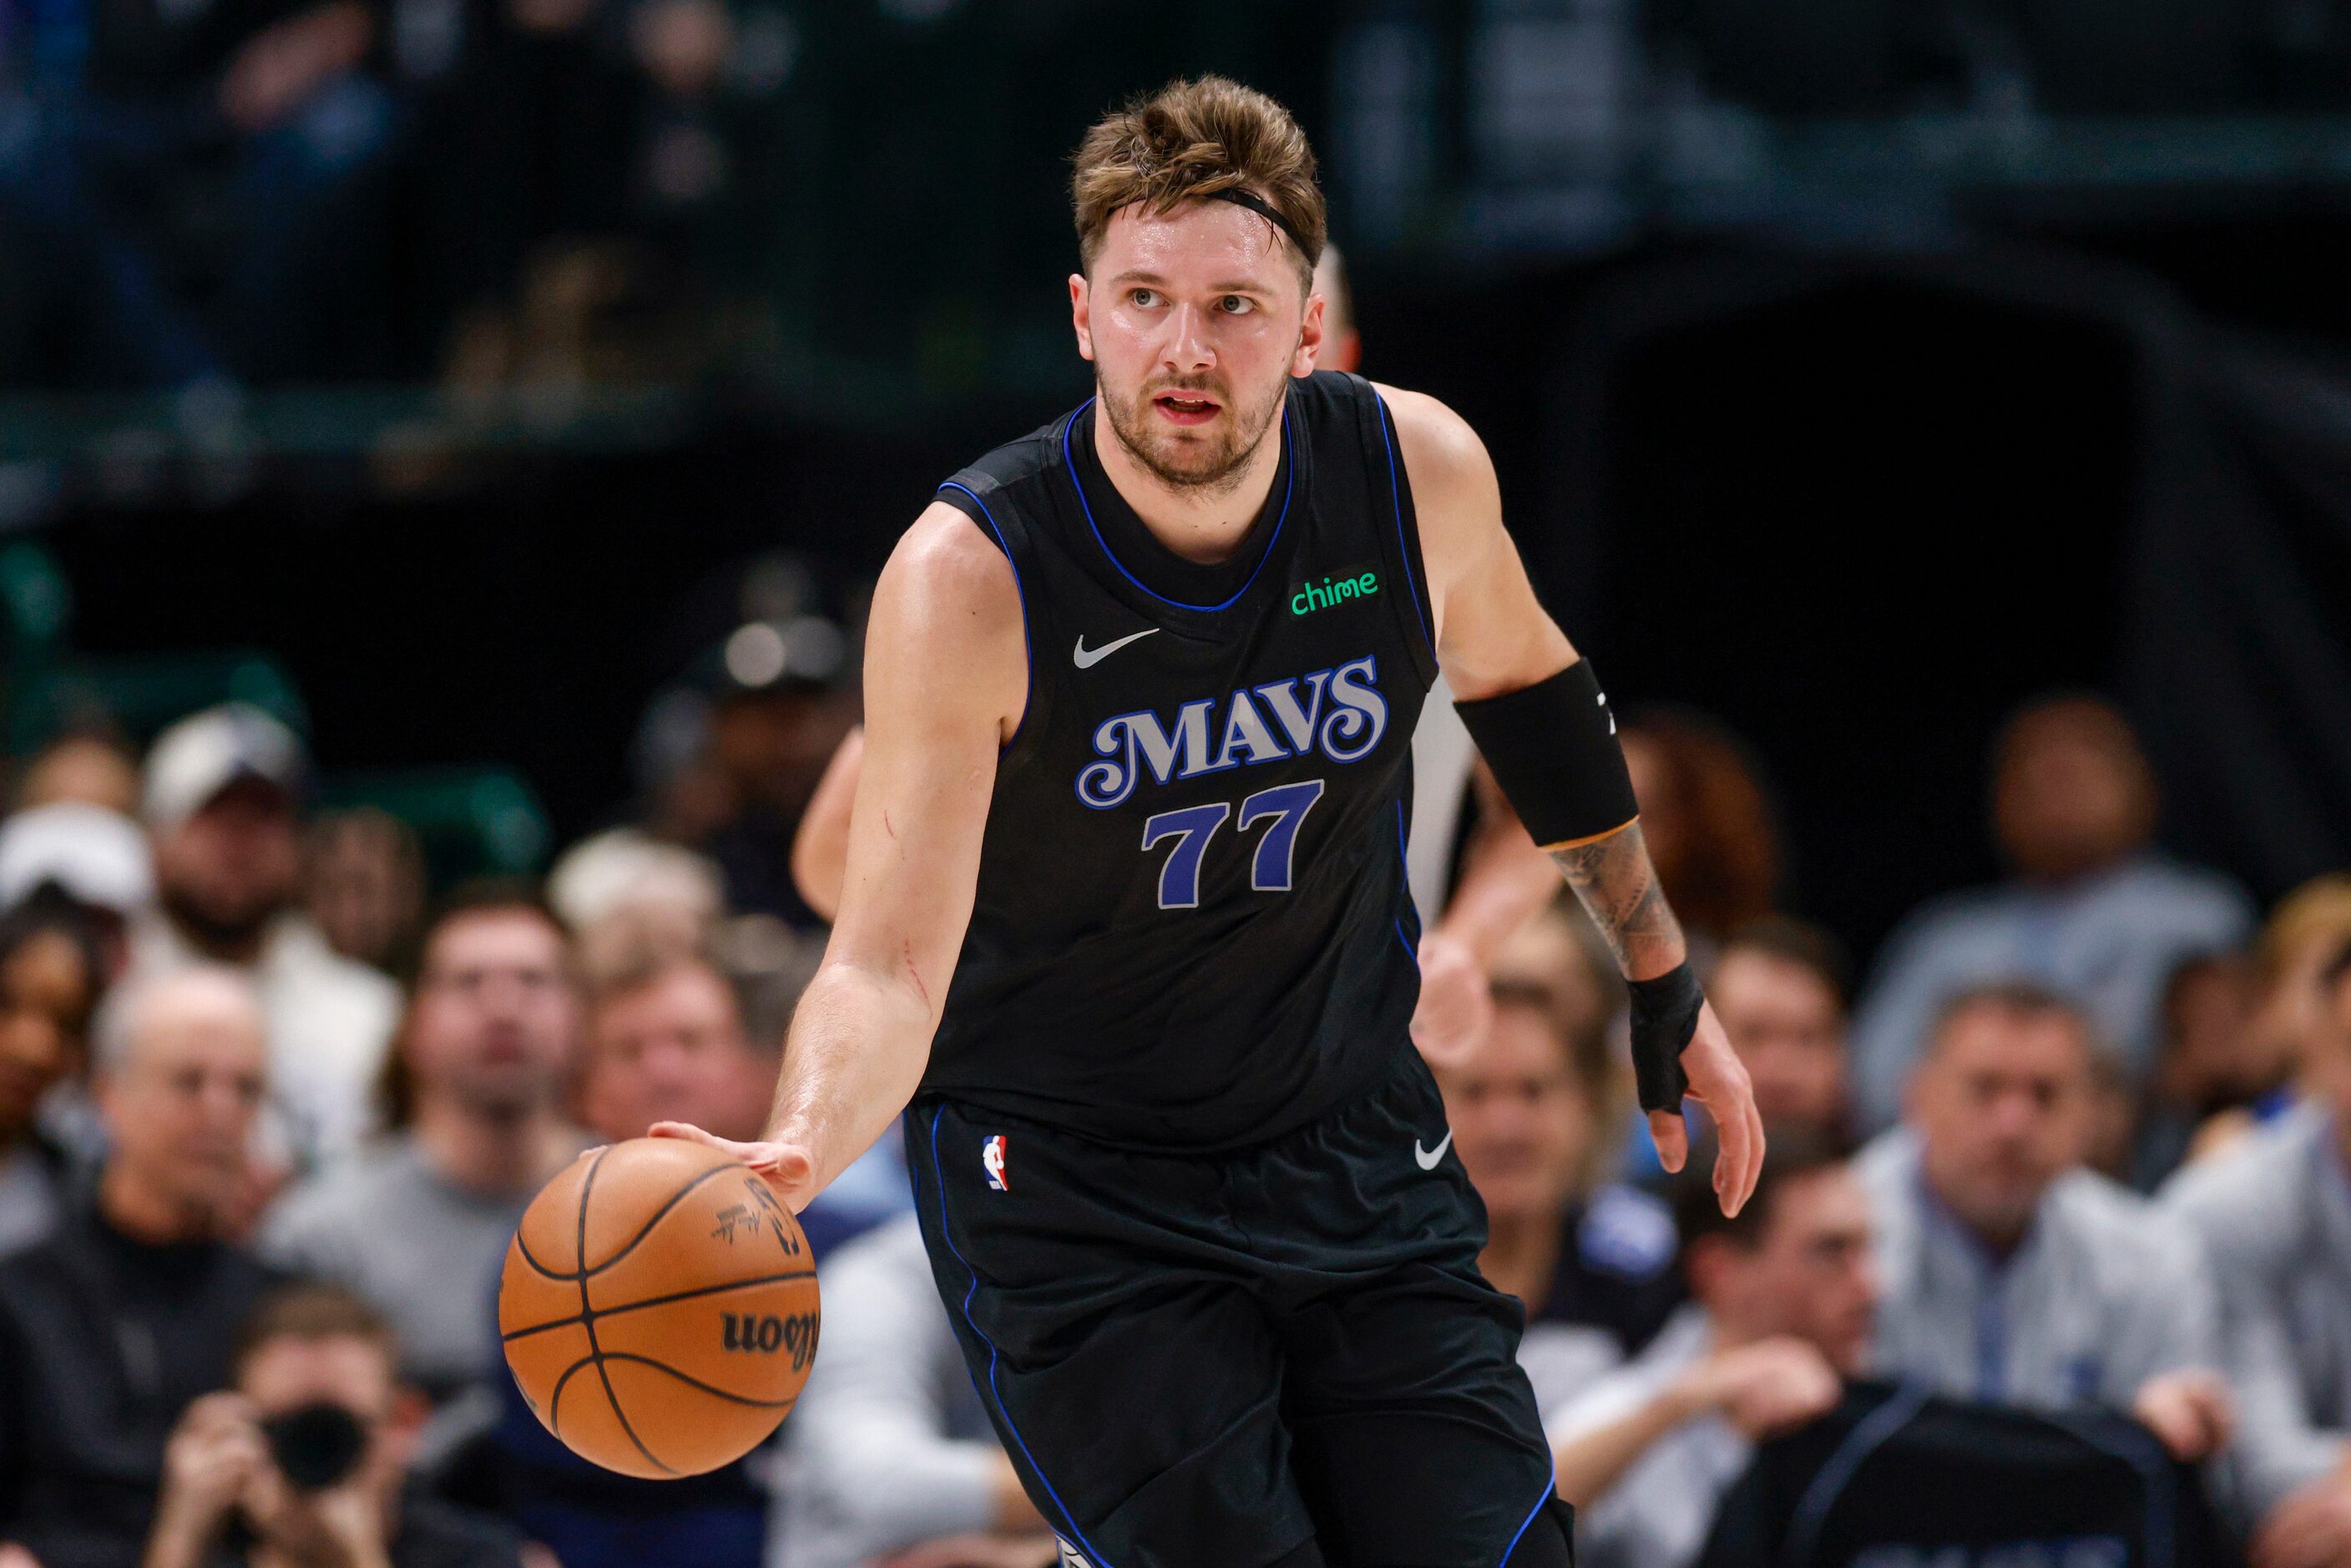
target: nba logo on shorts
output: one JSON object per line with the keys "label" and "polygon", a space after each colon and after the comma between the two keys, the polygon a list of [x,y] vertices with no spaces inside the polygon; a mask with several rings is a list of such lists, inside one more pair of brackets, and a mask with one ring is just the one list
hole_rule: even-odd
{"label": "nba logo on shorts", "polygon": [[997,1191],[1008,1191],[1008,1148],[1006,1137],[999,1134],[987,1137],[983,1142],[982,1163],[989,1186]]}

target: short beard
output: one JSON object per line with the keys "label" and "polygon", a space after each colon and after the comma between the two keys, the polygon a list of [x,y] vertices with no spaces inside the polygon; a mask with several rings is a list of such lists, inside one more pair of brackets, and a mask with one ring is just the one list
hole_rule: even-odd
{"label": "short beard", "polygon": [[1163,392],[1193,390],[1181,382],[1147,384],[1131,407],[1111,397],[1097,371],[1098,403],[1108,418],[1113,434],[1128,455],[1165,487],[1175,494],[1200,494],[1215,499],[1239,487],[1250,462],[1264,443],[1286,396],[1287,378],[1260,406],[1246,410],[1228,404],[1231,433],[1205,468],[1176,468],[1165,464],[1151,449],[1147,435],[1153,399]]}
{"label": "short beard", "polygon": [[284,901],[272,903],[225,918],[205,908],[199,901],[183,892],[167,886],[159,891],[159,903],[185,937],[210,956],[243,959],[257,950],[268,925],[287,905]]}

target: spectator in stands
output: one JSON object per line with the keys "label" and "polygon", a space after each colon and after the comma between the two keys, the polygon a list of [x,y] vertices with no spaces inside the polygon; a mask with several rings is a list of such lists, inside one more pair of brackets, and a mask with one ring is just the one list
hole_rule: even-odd
{"label": "spectator in stands", "polygon": [[1836,1143],[1848,1138],[1849,1078],[1846,1030],[1847,965],[1837,944],[1823,931],[1786,917],[1768,916],[1735,929],[1726,941],[1707,980],[1708,998],[1751,1078],[1759,1111],[1771,1128],[1804,1128]]}
{"label": "spectator in stands", "polygon": [[[452,1464],[451,1491],[515,1520],[570,1568],[630,1568],[638,1563],[694,1563],[698,1568],[757,1568],[762,1560],[769,1500],[757,1475],[766,1461],[756,1457],[703,1476],[654,1482],[610,1475],[567,1450],[549,1434],[507,1379],[497,1377],[496,1422]],[[753,1137],[764,1121],[777,1071],[774,1057],[749,1043],[727,978],[697,952],[656,938],[612,956],[591,983],[579,1101],[589,1132],[606,1143],[643,1136],[652,1122],[671,1116]],[[827,1273],[829,1322],[841,1325],[833,1278]]]}
{"label": "spectator in stands", "polygon": [[48,1236],[65,1203],[79,1153],[42,1125],[39,1116],[49,1092],[84,1070],[89,1026],[104,982],[100,956],[89,930],[69,908],[38,898],[0,917],[0,1253],[12,1252]]}
{"label": "spectator in stands", "polygon": [[2221,1368],[2217,1288],[2195,1237],[2118,1186],[2082,1167],[2090,1134],[2094,1053],[2102,1049],[2086,1016],[2054,992],[2014,982],[1982,985],[1952,999],[1937,1020],[1910,1090],[1908,1125],[1876,1141],[1855,1164],[1873,1203],[1886,1285],[1878,1332],[1879,1369],[1956,1396],[2045,1409],[2091,1403],[2136,1415],[2182,1460],[2203,1459],[2227,1441],[2233,1417]]}
{"label": "spectator in stands", "polygon": [[1803,1425],[1836,1406],[1844,1378],[1860,1373],[1867,1362],[1878,1284],[1872,1261],[1870,1207],[1855,1176],[1833,1147],[1804,1132],[1775,1133],[1755,1193],[1735,1219],[1723,1216],[1706,1180],[1677,1182],[1676,1209],[1691,1298],[1643,1354],[1544,1416],[1557,1459],[1559,1492],[1579,1508],[1578,1562],[1585,1568],[1681,1568],[1698,1557],[1718,1502],[1748,1465],[1757,1440]]}
{"label": "spectator in stands", "polygon": [[[1606,1028],[1607,1013],[1596,977],[1559,915],[1548,912],[1537,920],[1560,930],[1526,932],[1504,948],[1491,988],[1495,1011],[1480,1045],[1462,1062],[1435,1069],[1457,1155],[1487,1207],[1489,1239],[1479,1263],[1489,1281],[1522,1301],[1530,1322],[1520,1354],[1541,1404],[1556,1403],[1649,1342],[1681,1300],[1672,1218],[1662,1201],[1607,1178],[1632,1101]],[[1547,982],[1521,977],[1533,952],[1556,953]]]}
{"label": "spectator in stands", "polygon": [[404,1375],[439,1401],[489,1374],[497,1352],[491,1302],[497,1271],[524,1208],[543,1184],[578,1155],[586,1141],[560,1110],[576,1064],[581,1015],[565,934],[528,890],[496,885],[461,893],[431,926],[388,1078],[392,1135],[349,1161],[326,1170],[284,1198],[266,1222],[265,1250],[289,1266],[348,1285],[386,1313],[402,1347]]}
{"label": "spectator in stands", "polygon": [[305,845],[304,899],[309,916],[336,953],[388,975],[405,975],[413,970],[425,894],[424,860],[414,831],[398,818],[370,807],[325,814],[309,825]]}
{"label": "spectator in stands", "polygon": [[774,1561],[777,1568],[855,1568],[904,1558],[944,1568],[1041,1568],[1056,1560],[1055,1546],[994,1435],[961,1355],[914,1218],[910,1214],[844,1248],[828,1265],[824,1281],[827,1331],[823,1350],[784,1433],[788,1456]]}
{"label": "spectator in stands", "polygon": [[[2252,948],[2256,988],[2255,1013],[2247,1040],[2247,1077],[2284,1080],[2298,1072],[2324,1035],[2326,1002],[2320,978],[2322,970],[2351,938],[2351,873],[2335,873],[2313,879],[2277,903]],[[2274,1112],[2281,1104],[2271,1103],[2257,1107],[2261,1113]]]}
{"label": "spectator in stands", "polygon": [[1644,834],[1661,884],[1692,942],[1693,954],[1701,964],[1709,961],[1717,943],[1731,930],[1774,911],[1783,866],[1780,835],[1760,768],[1746,744],[1709,716],[1671,708],[1647,711],[1623,726],[1622,743],[1640,808]]}
{"label": "spectator in stands", "polygon": [[726,913],[718,868],[704,857],[632,825],[605,831],[574,846],[559,860],[548,883],[550,904],[577,937],[583,972],[594,988],[605,974],[627,971],[642,964],[648,950],[701,951],[713,946]]}
{"label": "spectator in stands", "polygon": [[599,976],[590,1030],[590,1046],[580,1096],[584,1122],[609,1142],[642,1136],[658,1120],[678,1120],[725,1130],[720,1136],[755,1138],[764,1125],[778,1063],[774,1053],[752,1046],[728,977],[695,950],[653,945]]}
{"label": "spectator in stands", "polygon": [[234,969],[201,965],[148,979],[110,998],[98,1026],[97,1097],[112,1145],[92,1196],[66,1211],[51,1238],[0,1268],[0,1540],[18,1544],[47,1568],[134,1568],[152,1525],[169,1432],[189,1402],[226,1384],[237,1328],[279,1277],[227,1239],[247,1199],[248,1148],[264,1100],[266,1057],[260,1006],[248,979]]}
{"label": "spectator in stands", "polygon": [[2137,1124],[2123,1179],[2137,1189],[2150,1192],[2190,1156],[2213,1120],[2257,1105],[2287,1076],[2284,1060],[2257,1044],[2252,1032],[2256,996],[2253,965],[2241,952],[2203,954],[2180,963],[2166,984],[2162,1006],[2162,1040],[2154,1075],[2137,1108]]}
{"label": "spectator in stands", "polygon": [[56,803],[71,802],[94,806],[123,817],[134,815],[139,806],[141,775],[135,759],[109,735],[75,730],[47,744],[27,763],[17,787],[16,808],[20,812]]}
{"label": "spectator in stands", "polygon": [[2011,876],[2003,885],[1933,901],[1911,915],[1890,939],[1854,1020],[1857,1110],[1866,1128],[1882,1128],[1896,1117],[1905,1080],[1943,1003],[1970,986],[1991,980],[2030,979],[2077,998],[2120,1051],[2129,1082],[2143,1085],[2151,1072],[2158,1041],[2161,990],[2174,967],[2188,956],[2237,946],[2249,935],[2252,911],[2243,894],[2222,876],[2172,862],[2151,847],[2158,798],[2152,771],[2127,721],[2111,704],[2091,695],[2062,695],[2033,702],[2008,722],[1994,748],[1992,810],[1996,838]]}
{"label": "spectator in stands", "polygon": [[277,4],[267,0],[126,0],[91,16],[74,7],[16,7],[25,34],[0,64],[0,117],[12,122],[0,141],[0,207],[12,235],[31,235],[41,305],[86,325],[63,364],[47,367],[53,379],[170,388],[216,376],[259,380],[324,371],[318,355],[349,328],[331,310],[352,297],[336,292],[368,258],[345,204],[353,183],[382,154],[392,129],[392,104],[361,68],[377,33],[374,10],[361,0]]}
{"label": "spectator in stands", "polygon": [[[197,1397],[176,1423],[165,1451],[163,1483],[141,1568],[228,1568],[232,1565],[332,1564],[336,1568],[520,1568],[518,1543],[503,1525],[421,1496],[403,1496],[404,1448],[413,1430],[413,1412],[404,1412],[396,1376],[397,1349],[389,1323],[367,1302],[337,1286],[306,1283],[285,1287],[263,1300],[243,1328],[234,1358],[232,1386]],[[230,1544],[232,1527],[241,1523],[251,1546]]]}
{"label": "spectator in stands", "polygon": [[315,1163],[353,1146],[371,1121],[370,1095],[399,1010],[399,990],[389,979],[333,952],[315,925],[298,909],[301,871],[297,813],[309,778],[307,755],[291,730],[256,706],[230,703],[187,718],[160,736],[148,758],[142,808],[152,843],[160,910],[132,928],[131,973],[147,977],[196,960],[231,964],[247,971],[258,988],[267,1018],[273,1108],[296,1164]]}
{"label": "spectator in stands", "polygon": [[128,960],[128,936],[132,921],[151,913],[155,899],[152,858],[147,839],[133,821],[107,809],[81,802],[61,801],[21,810],[0,823],[0,910],[14,910],[42,895],[71,905],[100,946],[107,978],[120,972]]}
{"label": "spectator in stands", "polygon": [[2248,1504],[2261,1524],[2253,1556],[2260,1568],[2335,1568],[2351,1563],[2351,941],[2346,941],[2318,976],[2326,1004],[2305,1063],[2306,1102],[2220,1154],[2182,1172],[2164,1191],[2163,1206],[2195,1228],[2218,1267],[2232,1377],[2244,1411],[2240,1450]]}

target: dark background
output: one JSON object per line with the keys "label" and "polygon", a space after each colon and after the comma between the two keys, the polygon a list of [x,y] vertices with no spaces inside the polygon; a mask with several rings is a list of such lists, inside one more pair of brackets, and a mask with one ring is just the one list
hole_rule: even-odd
{"label": "dark background", "polygon": [[[796,12],[801,54],[771,125],[783,127],[768,297],[784,325],[767,348],[666,387],[662,415],[465,445],[427,484],[387,479],[384,421],[340,413],[316,441],[266,434],[310,388],[253,388],[233,463],[208,456],[156,402],[20,394],[5,402],[0,452],[40,499],[19,516],[72,584],[76,649],[95,655],[253,645],[276,654],[298,682],[329,768],[504,761],[532,781],[564,842],[628,802],[628,745],[645,703],[697,650],[690,610],[731,565],[780,546],[809,554],[841,604],[947,472],[1084,394],[1065,321],[1067,151],[1102,107],[1182,69],[1228,69],[1289,100],[1324,152],[1373,376],[1437,394],[1470,418],[1495,454],[1512,524],[1541,589],[1623,705],[1691,704],[1726,719],[1764,760],[1791,842],[1791,902],[1866,950],[1918,898],[1994,873],[1983,828],[1984,749],[2000,716],[2035,692],[2082,685],[2120,695],[2146,729],[2172,798],[2166,837],[2270,894],[2351,857],[2351,737],[2332,723],[2351,648],[2351,533],[2336,477],[2351,443],[2335,426],[2351,246],[2351,48],[2334,6],[2287,66],[2249,46],[2203,74],[2212,7],[2010,6],[2009,83],[1928,23],[1953,6],[1838,5],[1875,53],[1823,68],[1819,18],[1761,6],[1227,5],[1170,9],[969,3],[920,26],[848,2]],[[1616,37],[1645,64],[1604,112],[1541,114],[1592,89],[1536,72],[1516,143],[1490,130],[1495,30],[1533,26]],[[1681,90],[1768,149],[1730,173],[1692,173],[1664,152]],[[1384,27],[1426,44],[1403,131],[1365,53]],[[373,384],[413,389],[401,418],[436,406],[428,354]],[[2131,36],[2137,54],[2074,46]]]}

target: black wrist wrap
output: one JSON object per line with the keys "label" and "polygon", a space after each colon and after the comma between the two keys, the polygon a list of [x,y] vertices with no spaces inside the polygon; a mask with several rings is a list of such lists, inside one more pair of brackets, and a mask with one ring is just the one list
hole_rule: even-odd
{"label": "black wrist wrap", "polygon": [[1687,961],[1668,972],[1650,979],[1629,981],[1631,1052],[1635,1067],[1639,1104],[1644,1111],[1677,1111],[1688,1086],[1680,1061],[1681,1053],[1693,1036],[1706,998]]}
{"label": "black wrist wrap", "polygon": [[1603,836],[1632,822],[1638,811],[1613,718],[1588,660],[1580,660],[1552,676],[1513,693],[1454,705],[1504,794],[1538,845],[1552,848]]}

